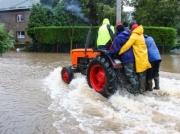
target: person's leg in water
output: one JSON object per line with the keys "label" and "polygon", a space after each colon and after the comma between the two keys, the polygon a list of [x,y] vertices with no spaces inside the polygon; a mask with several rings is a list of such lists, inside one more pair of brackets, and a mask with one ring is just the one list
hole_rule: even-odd
{"label": "person's leg in water", "polygon": [[157,90],[159,90],[160,89],[159,84],[159,68],[161,60],[157,60],[159,61],[155,61],[154,66],[154,79],[155,85],[154,89]]}
{"label": "person's leg in water", "polygon": [[135,69],[134,63],[128,63],[123,65],[124,67],[125,73],[129,80],[131,84],[131,89],[128,91],[133,94],[139,93],[139,84],[138,79],[136,74]]}
{"label": "person's leg in water", "polygon": [[151,64],[152,68],[147,69],[146,78],[146,87],[145,91],[153,91],[152,86],[152,80],[154,76],[154,62],[151,62]]}
{"label": "person's leg in water", "polygon": [[139,84],[140,88],[140,92],[143,93],[145,91],[146,85],[146,71],[138,73]]}

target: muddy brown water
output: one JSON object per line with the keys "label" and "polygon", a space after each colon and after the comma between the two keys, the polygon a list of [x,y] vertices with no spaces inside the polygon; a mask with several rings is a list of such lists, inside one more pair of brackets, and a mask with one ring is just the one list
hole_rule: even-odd
{"label": "muddy brown water", "polygon": [[161,90],[158,91],[148,92],[143,95],[134,96],[126,92],[126,90],[116,92],[111,98],[107,99],[98,94],[92,89],[88,87],[85,76],[77,73],[74,80],[68,85],[64,84],[61,78],[60,73],[62,67],[71,65],[69,54],[58,53],[34,53],[9,51],[0,58],[0,134],[83,134],[127,134],[131,133],[152,134],[160,133],[167,134],[171,133],[176,134],[180,134],[180,71],[179,67],[180,63],[180,55],[162,55],[162,61],[160,69]]}

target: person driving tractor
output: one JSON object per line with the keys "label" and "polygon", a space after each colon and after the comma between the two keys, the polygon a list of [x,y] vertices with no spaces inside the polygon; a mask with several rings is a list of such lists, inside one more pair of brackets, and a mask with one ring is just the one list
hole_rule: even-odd
{"label": "person driving tractor", "polygon": [[115,33],[114,27],[111,25],[110,24],[109,19],[105,18],[102,23],[102,27],[101,25],[98,31],[97,42],[97,48],[102,49],[109,49],[109,48],[112,43],[114,39]]}

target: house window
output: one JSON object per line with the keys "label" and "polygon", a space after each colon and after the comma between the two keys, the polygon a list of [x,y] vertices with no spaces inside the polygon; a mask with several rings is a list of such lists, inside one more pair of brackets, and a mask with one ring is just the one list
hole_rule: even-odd
{"label": "house window", "polygon": [[24,15],[17,15],[17,22],[20,22],[24,21]]}
{"label": "house window", "polygon": [[21,39],[19,38],[25,38],[25,32],[23,31],[17,31],[17,38]]}

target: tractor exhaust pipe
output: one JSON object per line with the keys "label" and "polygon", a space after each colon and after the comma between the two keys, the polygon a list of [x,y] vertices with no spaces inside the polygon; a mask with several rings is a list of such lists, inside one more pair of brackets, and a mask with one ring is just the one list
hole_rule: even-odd
{"label": "tractor exhaust pipe", "polygon": [[91,32],[92,28],[92,24],[90,22],[90,28],[88,32],[85,46],[84,56],[86,59],[86,52],[90,42]]}

